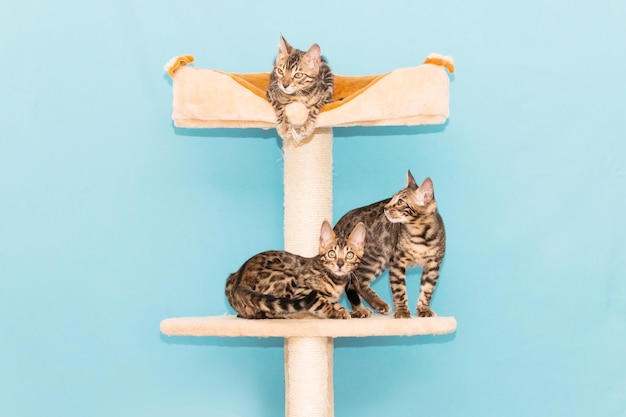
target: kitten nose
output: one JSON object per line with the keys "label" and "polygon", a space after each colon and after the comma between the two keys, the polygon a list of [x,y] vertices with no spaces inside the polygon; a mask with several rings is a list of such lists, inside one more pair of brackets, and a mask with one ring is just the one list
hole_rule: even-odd
{"label": "kitten nose", "polygon": [[284,80],[282,83],[283,87],[285,87],[285,88],[289,87],[290,83],[289,80]]}
{"label": "kitten nose", "polygon": [[344,261],[342,260],[338,260],[337,263],[338,268],[341,269],[343,267],[344,263]]}

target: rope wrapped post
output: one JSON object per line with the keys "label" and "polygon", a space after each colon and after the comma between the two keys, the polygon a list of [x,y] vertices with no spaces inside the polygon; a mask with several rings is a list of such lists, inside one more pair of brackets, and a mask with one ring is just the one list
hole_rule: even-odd
{"label": "rope wrapped post", "polygon": [[286,417],[334,417],[333,370],[333,339],[328,337],[290,337],[285,339],[284,351],[285,363],[285,399]]}
{"label": "rope wrapped post", "polygon": [[284,169],[284,238],[285,250],[302,256],[311,257],[318,254],[320,232],[323,219],[332,222],[332,143],[333,136],[331,128],[318,128],[310,137],[298,143],[292,140],[283,141]]}
{"label": "rope wrapped post", "polygon": [[[283,140],[284,166],[284,232],[285,250],[304,256],[311,257],[318,254],[321,224],[325,219],[332,223],[332,128],[317,128],[312,136],[298,143],[292,140]],[[286,337],[284,345],[286,417],[334,417],[333,379],[333,340],[329,337]]]}

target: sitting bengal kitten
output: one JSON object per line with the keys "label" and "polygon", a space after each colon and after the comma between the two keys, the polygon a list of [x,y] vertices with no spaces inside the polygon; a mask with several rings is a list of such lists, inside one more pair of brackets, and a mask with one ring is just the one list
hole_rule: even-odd
{"label": "sitting bengal kitten", "polygon": [[[270,83],[266,93],[268,100],[275,110],[277,119],[277,131],[280,137],[285,140],[292,139],[299,141],[306,138],[312,134],[316,126],[316,121],[320,110],[324,105],[332,100],[334,84],[334,77],[326,61],[321,55],[320,47],[315,43],[305,52],[289,45],[281,35],[279,48],[274,67],[270,77]],[[309,112],[305,123],[300,126],[290,125],[286,119],[285,112],[285,106],[295,102],[299,102],[305,105]]]}
{"label": "sitting bengal kitten", "polygon": [[419,187],[409,170],[406,187],[395,194],[392,198],[350,211],[339,220],[334,229],[337,236],[342,236],[357,223],[362,222],[367,226],[367,245],[360,266],[355,273],[357,279],[351,280],[346,292],[353,309],[352,317],[369,317],[372,311],[362,306],[359,294],[375,309],[382,314],[390,313],[389,305],[378,296],[370,287],[370,283],[389,268],[390,283],[395,311],[394,318],[407,318],[411,316],[408,306],[406,290],[406,269],[412,266],[423,266],[417,310],[417,316],[422,317],[430,317],[436,315],[430,308],[430,301],[438,279],[440,267],[444,256],[446,240],[443,221],[437,210],[432,181],[427,177]]}
{"label": "sitting bengal kitten", "polygon": [[247,260],[239,270],[228,277],[225,292],[230,305],[235,309],[239,317],[251,319],[317,317],[322,318],[347,319],[352,316],[338,301],[351,278],[352,273],[358,266],[364,250],[366,231],[362,223],[357,223],[347,239],[336,238],[332,228],[328,222],[324,221],[321,228],[319,255],[311,258],[304,257],[284,251],[269,251],[260,253]]}

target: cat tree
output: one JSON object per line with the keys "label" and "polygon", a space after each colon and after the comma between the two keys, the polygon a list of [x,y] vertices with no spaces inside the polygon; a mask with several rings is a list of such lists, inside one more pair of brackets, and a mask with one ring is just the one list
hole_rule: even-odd
{"label": "cat tree", "polygon": [[[294,141],[283,141],[284,161],[284,232],[285,250],[304,256],[317,256],[320,225],[324,219],[332,221],[332,126],[378,126],[443,124],[449,115],[449,74],[454,72],[452,58],[431,53],[418,67],[397,69],[385,74],[369,76],[335,76],[335,91],[332,103],[327,104],[320,113],[314,134],[298,143]],[[454,317],[395,319],[385,316],[376,315],[366,319],[334,320],[305,319],[291,320],[249,320],[228,316],[171,318],[161,321],[160,328],[162,333],[169,336],[268,337],[284,337],[286,417],[334,417],[333,386],[333,338],[343,337],[437,335],[451,333],[457,328]],[[167,62],[165,69],[173,79],[173,118],[175,126],[186,128],[275,128],[275,112],[265,98],[265,91],[269,83],[269,73],[236,74],[187,66],[194,60],[192,56],[178,56]],[[288,117],[297,118],[301,109],[294,106]]]}

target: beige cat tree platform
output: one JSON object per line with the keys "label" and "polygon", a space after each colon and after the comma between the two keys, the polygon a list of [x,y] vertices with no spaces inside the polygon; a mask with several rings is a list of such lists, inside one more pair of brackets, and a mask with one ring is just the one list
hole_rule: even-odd
{"label": "beige cat tree platform", "polygon": [[[285,250],[304,256],[317,256],[320,225],[324,219],[332,221],[332,126],[384,126],[442,124],[447,120],[449,113],[449,74],[454,71],[452,58],[431,53],[418,67],[397,69],[385,74],[369,76],[335,76],[335,91],[333,102],[322,108],[314,134],[298,143],[294,141],[283,141],[284,163],[284,232]],[[452,317],[396,319],[378,315],[365,319],[335,320],[304,319],[284,320],[248,320],[226,315],[225,316],[170,318],[162,321],[160,327],[162,333],[169,336],[268,337],[284,337],[286,417],[334,417],[333,382],[333,339],[340,337],[439,335],[455,332],[456,320]],[[275,124],[274,110],[264,97],[269,81],[269,73],[235,74],[187,66],[194,58],[190,56],[179,56],[167,63],[165,69],[173,79],[173,118],[175,126],[187,128],[273,128]],[[292,122],[301,116],[301,110],[295,106],[287,114]]]}

